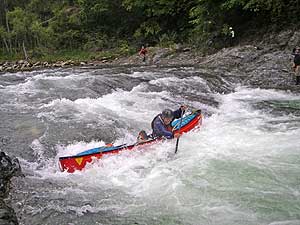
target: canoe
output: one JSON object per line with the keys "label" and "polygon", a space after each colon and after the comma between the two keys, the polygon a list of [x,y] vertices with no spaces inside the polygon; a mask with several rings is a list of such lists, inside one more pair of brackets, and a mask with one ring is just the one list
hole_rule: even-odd
{"label": "canoe", "polygon": [[[145,141],[127,145],[127,144],[120,145],[116,146],[102,146],[97,148],[89,149],[75,155],[59,157],[59,167],[61,171],[65,171],[71,173],[75,172],[77,170],[83,170],[86,166],[88,164],[92,163],[106,155],[112,154],[116,154],[122,151],[127,150],[133,150],[138,148],[138,147],[156,143],[165,139],[161,138],[151,138]],[[196,127],[200,126],[202,123],[202,117],[201,110],[197,110],[188,114],[183,117],[180,124],[180,119],[175,120],[171,123],[174,129],[173,133],[184,133],[188,132]]]}

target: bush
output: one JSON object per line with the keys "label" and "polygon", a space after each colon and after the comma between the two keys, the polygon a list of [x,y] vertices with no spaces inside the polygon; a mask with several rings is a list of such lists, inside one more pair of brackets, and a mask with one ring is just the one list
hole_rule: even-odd
{"label": "bush", "polygon": [[172,33],[166,33],[160,36],[159,39],[159,46],[162,47],[168,47],[166,48],[174,46],[176,44],[176,40],[177,36],[175,32],[170,32]]}

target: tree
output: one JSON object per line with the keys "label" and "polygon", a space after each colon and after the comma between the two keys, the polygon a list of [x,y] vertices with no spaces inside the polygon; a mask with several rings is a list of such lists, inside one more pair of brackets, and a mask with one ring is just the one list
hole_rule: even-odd
{"label": "tree", "polygon": [[1,39],[4,46],[5,50],[6,48],[7,53],[11,53],[11,49],[10,49],[8,41],[9,39],[9,35],[4,28],[5,27],[0,26],[0,41]]}
{"label": "tree", "polygon": [[168,33],[172,33],[176,32],[179,35],[189,28],[189,13],[190,9],[194,6],[195,2],[194,0],[176,0],[178,1],[170,0],[123,0],[123,4],[127,10],[133,12],[133,14],[140,15],[141,22],[135,33],[135,36],[139,36],[146,39],[151,40],[158,40],[159,36]]}

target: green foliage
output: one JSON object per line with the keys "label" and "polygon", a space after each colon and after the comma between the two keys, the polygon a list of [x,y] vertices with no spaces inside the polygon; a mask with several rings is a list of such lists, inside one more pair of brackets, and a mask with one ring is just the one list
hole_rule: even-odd
{"label": "green foliage", "polygon": [[159,46],[162,47],[172,47],[176,44],[177,34],[174,32],[170,33],[166,33],[160,36],[159,39]]}
{"label": "green foliage", "polygon": [[10,24],[12,27],[13,33],[16,37],[20,36],[29,35],[31,23],[33,19],[31,16],[33,15],[30,15],[26,14],[26,13],[23,9],[19,8],[15,8],[14,10],[8,13],[8,17],[10,22]]}
{"label": "green foliage", "polygon": [[106,48],[112,47],[110,45],[110,40],[107,35],[98,33],[93,33],[95,34],[90,34],[87,38],[87,40],[83,46],[84,51],[85,50],[92,51],[100,51]]}
{"label": "green foliage", "polygon": [[131,17],[122,5],[122,0],[113,0],[115,1],[107,0],[78,0],[78,6],[80,10],[80,18],[82,22],[83,28],[89,33],[104,33],[107,35],[116,37],[121,36],[128,33],[131,29],[134,24]]}
{"label": "green foliage", "polygon": [[9,34],[7,33],[9,32],[6,32],[5,28],[2,26],[0,26],[0,39],[7,39]]}
{"label": "green foliage", "polygon": [[70,60],[79,61],[83,61],[90,60],[93,56],[90,52],[79,50],[73,50],[65,49],[67,50],[62,50],[53,52],[49,52],[41,57],[38,57],[38,59],[49,62],[63,61]]}
{"label": "green foliage", "polygon": [[[212,48],[220,48],[226,46],[231,33],[230,26],[235,32],[235,39],[240,37],[245,30],[252,26],[253,30],[263,27],[275,26],[280,27],[291,24],[295,26],[299,25],[298,16],[300,12],[300,0],[293,0],[289,1],[283,0],[0,0],[0,51],[8,55],[19,55],[24,45],[32,57],[43,57],[58,51],[62,55],[73,58],[75,53],[83,56],[83,52],[91,51],[90,55],[85,57],[98,59],[105,55],[109,58],[133,53],[136,46],[143,44],[159,45],[163,47],[168,47],[180,42],[187,42],[192,45],[205,50]],[[66,52],[60,51],[67,48]]]}
{"label": "green foliage", "polygon": [[282,7],[284,4],[284,2],[280,0],[267,0],[263,1],[259,0],[250,0],[246,1],[234,0],[228,0],[230,1],[226,1],[223,5],[224,7],[229,9],[237,6],[241,6],[244,10],[248,10],[256,12],[264,10],[267,11],[281,11]]}
{"label": "green foliage", "polygon": [[159,42],[159,37],[165,33],[170,33],[175,32],[179,37],[187,28],[188,30],[189,11],[196,0],[193,0],[140,0],[123,0],[123,4],[126,9],[134,15],[138,15],[137,19],[141,20],[140,21],[139,26],[135,31],[134,36],[140,40],[151,42]]}
{"label": "green foliage", "polygon": [[130,47],[128,43],[129,42],[122,40],[124,41],[120,41],[119,44],[119,48],[120,54],[124,55],[128,55],[128,54],[130,51]]}
{"label": "green foliage", "polygon": [[139,28],[135,31],[134,36],[134,37],[139,38],[141,37],[146,38],[152,38],[156,36],[161,30],[160,26],[159,25],[156,21],[150,20],[149,21],[142,23]]}

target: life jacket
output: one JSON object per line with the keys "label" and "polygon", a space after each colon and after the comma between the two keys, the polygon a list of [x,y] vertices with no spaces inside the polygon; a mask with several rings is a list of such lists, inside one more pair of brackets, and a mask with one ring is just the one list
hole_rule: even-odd
{"label": "life jacket", "polygon": [[161,114],[157,114],[159,115],[155,116],[151,123],[151,127],[153,131],[152,135],[154,136],[158,136],[154,133],[154,123],[156,119],[159,119],[162,123],[163,125],[166,129],[167,130],[171,132],[172,132],[173,127],[171,126],[172,120],[171,123],[168,125],[167,125],[164,123],[162,117],[161,119]]}
{"label": "life jacket", "polygon": [[160,114],[156,115],[158,116],[155,116],[151,123],[151,127],[153,131],[154,128],[154,122],[156,119]]}

